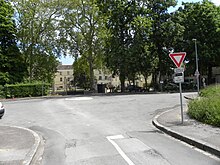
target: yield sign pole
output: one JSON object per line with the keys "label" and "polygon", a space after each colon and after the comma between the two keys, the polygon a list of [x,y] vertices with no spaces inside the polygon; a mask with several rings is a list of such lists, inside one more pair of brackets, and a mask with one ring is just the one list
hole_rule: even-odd
{"label": "yield sign pole", "polygon": [[186,52],[179,52],[177,53],[170,53],[169,56],[172,60],[178,69],[180,67],[186,55]]}
{"label": "yield sign pole", "polygon": [[182,125],[184,121],[183,117],[184,119],[183,114],[183,108],[182,95],[182,87],[181,83],[179,83],[180,97],[181,111],[181,123]]}

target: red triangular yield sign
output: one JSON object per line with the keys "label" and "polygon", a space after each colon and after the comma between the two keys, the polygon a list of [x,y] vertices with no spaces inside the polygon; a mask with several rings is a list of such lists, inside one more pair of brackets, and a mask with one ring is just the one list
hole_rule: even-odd
{"label": "red triangular yield sign", "polygon": [[169,56],[177,67],[180,67],[186,55],[186,52],[179,52],[177,53],[170,53]]}

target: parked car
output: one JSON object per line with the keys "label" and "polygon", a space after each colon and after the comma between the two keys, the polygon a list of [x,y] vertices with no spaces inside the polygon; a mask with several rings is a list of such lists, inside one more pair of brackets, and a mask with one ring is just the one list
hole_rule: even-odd
{"label": "parked car", "polygon": [[0,101],[0,120],[3,116],[5,111],[5,109],[2,103]]}
{"label": "parked car", "polygon": [[179,87],[177,84],[173,83],[167,83],[166,85],[165,83],[164,89],[165,91],[172,92],[178,91]]}
{"label": "parked car", "polygon": [[192,91],[197,89],[196,86],[196,84],[195,83],[185,82],[183,83],[182,84],[182,89],[185,90],[191,90]]}
{"label": "parked car", "polygon": [[132,92],[143,92],[143,89],[141,87],[134,85],[128,85],[126,89],[127,91]]}

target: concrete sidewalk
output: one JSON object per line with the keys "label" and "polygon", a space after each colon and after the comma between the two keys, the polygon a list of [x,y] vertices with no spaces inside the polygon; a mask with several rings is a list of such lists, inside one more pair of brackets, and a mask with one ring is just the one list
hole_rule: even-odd
{"label": "concrete sidewalk", "polygon": [[176,138],[189,144],[197,147],[198,148],[220,157],[220,128],[214,127],[204,124],[201,123],[189,118],[186,111],[186,106],[184,109],[184,122],[185,123],[181,124],[181,112],[180,107],[175,109],[164,112],[158,115],[153,119],[153,123],[157,128],[170,135]]}
{"label": "concrete sidewalk", "polygon": [[39,135],[31,130],[25,128],[6,126],[0,126],[0,165],[29,165],[31,164],[34,157],[40,144],[40,139]]}

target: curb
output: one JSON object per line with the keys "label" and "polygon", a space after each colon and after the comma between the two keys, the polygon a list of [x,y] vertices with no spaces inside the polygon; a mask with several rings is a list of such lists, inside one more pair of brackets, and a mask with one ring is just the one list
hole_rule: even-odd
{"label": "curb", "polygon": [[43,96],[31,97],[15,98],[10,98],[6,99],[4,98],[0,98],[1,103],[2,102],[19,101],[24,100],[41,99],[54,99],[65,98],[74,97],[72,96],[76,97],[93,96],[110,96],[127,95],[136,95],[141,94],[139,95],[152,94],[165,94],[168,92],[137,92],[131,93],[133,92],[130,92],[126,93],[91,93],[85,94],[69,95],[61,95]]}
{"label": "curb", "polygon": [[195,139],[191,137],[185,135],[181,133],[175,131],[171,129],[166,127],[158,122],[157,119],[162,115],[171,111],[173,110],[169,110],[164,112],[163,112],[155,116],[153,120],[152,119],[152,124],[157,128],[167,134],[188,144],[196,147],[202,150],[210,153],[218,157],[220,157],[220,148],[218,148],[201,140]]}
{"label": "curb", "polygon": [[29,151],[26,155],[25,158],[23,162],[24,165],[31,165],[33,159],[40,145],[41,138],[40,137],[37,133],[29,129],[16,126],[8,126],[8,127],[21,129],[29,132],[34,136],[35,141],[33,145]]}

